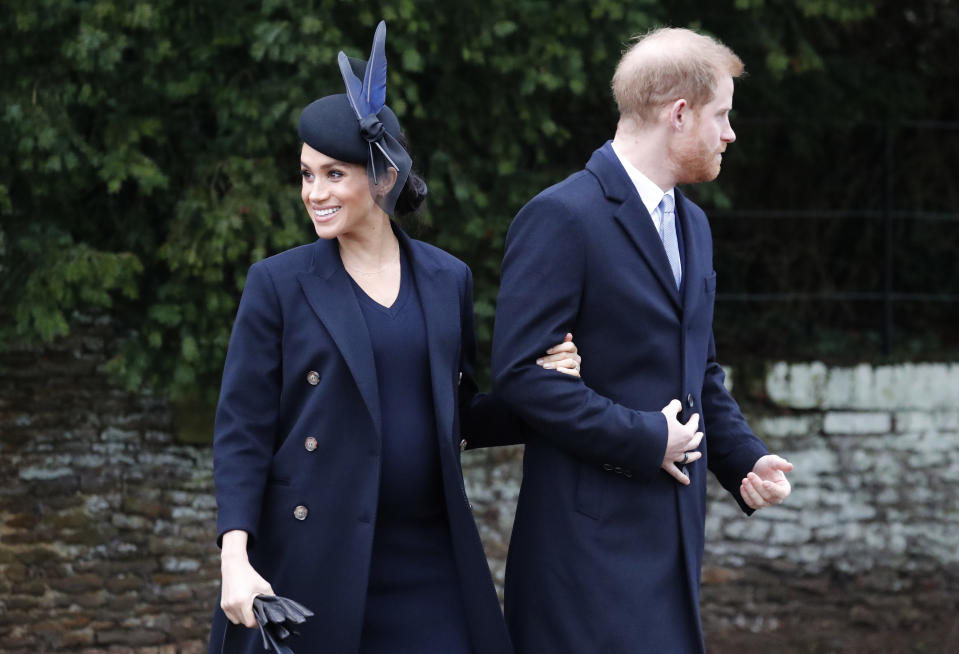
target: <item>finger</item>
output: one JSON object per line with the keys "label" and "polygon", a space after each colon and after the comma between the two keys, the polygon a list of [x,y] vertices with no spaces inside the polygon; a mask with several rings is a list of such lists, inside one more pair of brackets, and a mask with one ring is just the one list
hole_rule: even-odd
{"label": "finger", "polygon": [[243,615],[242,624],[249,628],[254,628],[258,625],[255,618],[252,609],[248,611],[244,611]]}
{"label": "finger", "polygon": [[775,482],[767,480],[764,480],[761,487],[764,498],[772,504],[780,504],[788,497],[791,492],[791,487],[788,481]]}
{"label": "finger", "polygon": [[575,366],[580,356],[565,352],[560,352],[552,355],[542,357],[537,360],[537,364],[542,366],[547,363],[552,363],[569,362],[563,365]]}
{"label": "finger", "polygon": [[694,450],[698,448],[702,440],[703,436],[703,432],[696,432],[688,442],[685,448],[686,451]]}
{"label": "finger", "polygon": [[573,340],[573,336],[571,332],[567,332],[567,333],[564,338],[564,342],[572,342]]}
{"label": "finger", "polygon": [[565,342],[555,345],[547,350],[546,351],[547,354],[553,354],[561,352],[566,352],[573,353],[577,352],[576,346],[571,342]]}
{"label": "finger", "polygon": [[698,413],[692,415],[685,425],[689,431],[693,432],[697,431],[699,427],[700,417]]}
{"label": "finger", "polygon": [[682,405],[678,399],[673,399],[662,409],[662,413],[666,414],[669,416],[675,416],[679,414],[682,409]]}
{"label": "finger", "polygon": [[233,624],[239,624],[240,621],[236,614],[233,610],[231,606],[221,603],[221,608],[229,621]]}
{"label": "finger", "polygon": [[240,624],[245,624],[245,620],[242,607],[239,602],[233,601],[229,603],[222,605],[225,614],[231,623],[239,625]]}
{"label": "finger", "polygon": [[565,374],[576,377],[581,377],[579,368],[573,368],[561,367],[556,369],[556,371]]}
{"label": "finger", "polygon": [[780,457],[776,457],[772,462],[774,468],[783,472],[788,472],[793,470],[793,464],[787,460]]}
{"label": "finger", "polygon": [[663,466],[663,469],[671,476],[684,485],[689,485],[690,481],[687,475],[674,464],[672,462],[671,464]]}
{"label": "finger", "polygon": [[768,472],[790,472],[793,468],[793,464],[780,456],[774,455],[765,455],[758,460],[753,470],[761,473]]}
{"label": "finger", "polygon": [[756,490],[751,480],[748,477],[741,482],[741,495],[748,506],[754,509],[762,508],[767,505],[762,496]]}
{"label": "finger", "polygon": [[700,459],[702,457],[702,453],[698,451],[689,451],[687,456],[686,463],[688,464]]}

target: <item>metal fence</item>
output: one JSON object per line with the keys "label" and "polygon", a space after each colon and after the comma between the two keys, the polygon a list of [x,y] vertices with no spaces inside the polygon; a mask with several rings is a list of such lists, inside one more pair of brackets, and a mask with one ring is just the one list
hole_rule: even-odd
{"label": "metal fence", "polygon": [[[881,350],[888,356],[896,345],[896,320],[898,307],[905,304],[927,308],[934,304],[950,307],[940,323],[929,328],[959,331],[953,327],[953,310],[959,308],[959,277],[955,262],[959,257],[959,192],[959,122],[925,121],[900,121],[893,123],[864,122],[818,126],[815,133],[828,141],[830,134],[842,134],[850,144],[847,157],[836,155],[831,163],[827,161],[818,178],[832,180],[831,190],[860,184],[873,205],[865,208],[832,208],[708,209],[716,233],[731,223],[745,222],[756,225],[756,232],[776,233],[775,223],[799,222],[814,226],[823,222],[870,223],[870,232],[881,237],[873,260],[860,254],[859,266],[873,267],[878,283],[868,288],[835,288],[836,284],[826,283],[832,288],[759,290],[752,288],[719,290],[718,303],[760,304],[763,311],[784,303],[824,306],[829,303],[868,303],[881,306],[875,328],[881,335]],[[940,256],[937,266],[951,269],[928,274],[921,290],[896,288],[897,261],[922,264],[923,252],[902,250],[908,246],[897,239],[897,224],[921,223],[942,225],[941,236],[930,236],[938,244],[956,244],[955,259]],[[748,174],[763,175],[764,161],[776,160],[777,150],[765,142],[753,147],[746,146],[737,163],[745,165],[746,172],[740,171],[739,182],[748,187]],[[755,136],[764,130],[774,135],[779,130],[801,130],[809,128],[770,120],[744,120],[745,130]],[[846,181],[851,172],[842,165],[847,159],[868,168],[856,181]],[[717,253],[736,246],[716,238]],[[802,171],[783,166],[783,174],[801,178]],[[942,205],[926,210],[931,192]],[[870,134],[867,138],[850,137],[851,129]],[[927,166],[936,172],[927,179],[923,175]],[[786,241],[780,245],[784,252],[792,245]],[[910,134],[922,134],[922,138],[904,138]],[[732,205],[747,204],[733,197]],[[810,187],[808,194],[817,194],[820,190]],[[914,205],[913,209],[902,208],[904,203]],[[737,125],[741,143],[743,129]]]}

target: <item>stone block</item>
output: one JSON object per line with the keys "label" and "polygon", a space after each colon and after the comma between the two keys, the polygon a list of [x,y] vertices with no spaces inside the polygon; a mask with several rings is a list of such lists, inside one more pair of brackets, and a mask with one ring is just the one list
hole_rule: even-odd
{"label": "stone block", "polygon": [[935,412],[921,411],[913,411],[898,411],[893,414],[895,430],[898,433],[909,432],[932,431],[937,429],[937,416]]}
{"label": "stone block", "polygon": [[791,452],[788,457],[795,467],[790,475],[791,483],[795,486],[817,487],[819,483],[815,481],[815,476],[831,476],[837,474],[840,470],[839,459],[836,452],[828,449],[814,449]]}
{"label": "stone block", "polygon": [[723,530],[723,535],[728,538],[735,540],[741,540],[755,542],[764,542],[770,533],[771,527],[770,523],[762,520],[744,518],[737,521],[731,521],[725,524]]}
{"label": "stone block", "polygon": [[798,545],[811,541],[812,530],[802,525],[788,522],[780,522],[772,525],[769,542],[778,545]]}
{"label": "stone block", "polygon": [[199,561],[192,559],[181,558],[170,556],[162,558],[162,569],[168,572],[195,572],[200,569],[201,565]]}
{"label": "stone block", "polygon": [[828,371],[824,363],[818,362],[803,364],[790,364],[783,362],[779,362],[771,366],[766,376],[765,387],[768,398],[774,403],[780,406],[797,409],[806,409],[821,408],[823,404],[823,394]]}
{"label": "stone block", "polygon": [[883,434],[891,431],[892,423],[890,413],[872,412],[830,411],[825,414],[823,426],[823,431],[827,434]]}
{"label": "stone block", "polygon": [[762,417],[752,423],[755,432],[761,437],[784,438],[798,436],[806,436],[820,433],[823,418],[818,414],[804,414],[802,415],[791,415]]}

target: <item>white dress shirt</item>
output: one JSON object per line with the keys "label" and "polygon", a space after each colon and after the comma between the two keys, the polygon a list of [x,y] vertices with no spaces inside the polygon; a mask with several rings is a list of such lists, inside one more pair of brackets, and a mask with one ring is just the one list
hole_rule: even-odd
{"label": "white dress shirt", "polygon": [[621,154],[613,143],[612,149],[623,166],[636,189],[653,222],[655,228],[658,234],[662,234],[662,223],[663,217],[659,205],[664,195],[670,195],[675,203],[675,189],[671,188],[665,192],[634,166]]}

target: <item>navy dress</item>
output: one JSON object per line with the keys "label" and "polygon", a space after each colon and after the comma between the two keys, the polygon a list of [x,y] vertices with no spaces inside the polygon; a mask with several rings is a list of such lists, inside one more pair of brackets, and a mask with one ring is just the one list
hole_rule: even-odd
{"label": "navy dress", "polygon": [[391,307],[384,307],[369,297],[354,281],[353,286],[370,336],[382,409],[382,451],[380,488],[361,641],[360,654],[442,652],[446,654],[469,654],[469,631],[454,559],[441,474],[425,326],[420,299],[405,254],[401,254],[401,281],[399,294]]}

